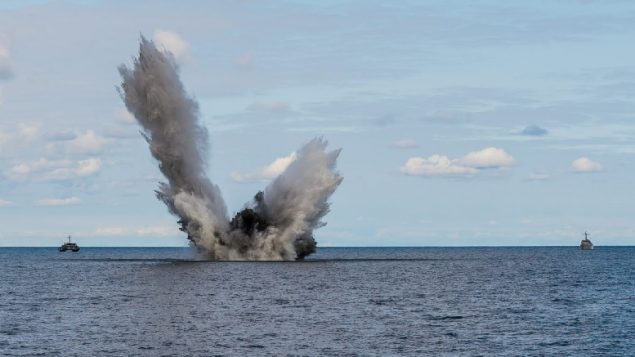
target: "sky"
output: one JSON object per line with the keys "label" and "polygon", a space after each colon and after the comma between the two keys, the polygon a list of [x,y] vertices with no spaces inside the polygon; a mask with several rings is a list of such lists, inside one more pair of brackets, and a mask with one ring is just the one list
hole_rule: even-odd
{"label": "sky", "polygon": [[153,191],[162,177],[135,122],[117,93],[119,64],[130,64],[143,35],[174,56],[187,91],[199,102],[201,121],[210,133],[209,176],[220,186],[230,212],[235,212],[293,159],[294,151],[317,135],[326,138],[330,148],[343,148],[337,167],[345,179],[332,198],[326,226],[314,232],[319,246],[460,246],[577,245],[586,229],[596,245],[635,245],[635,190],[632,183],[635,169],[635,2],[614,0],[506,1],[133,1],[54,1],[2,0],[0,8],[0,246],[56,246],[70,233],[81,246],[186,246],[188,241]]}

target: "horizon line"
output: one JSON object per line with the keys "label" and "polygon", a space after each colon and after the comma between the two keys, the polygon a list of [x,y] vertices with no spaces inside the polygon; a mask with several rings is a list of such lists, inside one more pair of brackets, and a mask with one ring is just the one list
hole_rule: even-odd
{"label": "horizon line", "polygon": [[[575,245],[468,245],[460,246],[426,245],[428,246],[420,245],[406,245],[384,246],[318,246],[317,249],[324,248],[517,248],[532,247],[536,248],[545,247],[579,247],[579,244]],[[172,248],[195,249],[195,247],[181,246],[108,246],[83,246],[83,248]],[[5,248],[57,248],[58,246],[0,246],[0,249]],[[594,247],[635,247],[635,244],[615,245],[598,245],[594,244]]]}

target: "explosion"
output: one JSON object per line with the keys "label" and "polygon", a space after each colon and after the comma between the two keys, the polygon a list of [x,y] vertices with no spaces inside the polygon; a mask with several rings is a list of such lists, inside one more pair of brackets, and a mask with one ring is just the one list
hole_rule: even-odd
{"label": "explosion", "polygon": [[313,139],[299,149],[293,162],[261,192],[230,220],[219,188],[206,175],[207,154],[209,146],[208,132],[200,123],[197,102],[186,93],[178,74],[178,68],[170,53],[159,51],[153,42],[141,37],[139,55],[130,67],[121,64],[119,71],[122,78],[120,94],[127,107],[142,128],[142,134],[148,143],[152,155],[159,163],[159,168],[167,182],[160,182],[156,195],[179,220],[180,228],[200,253],[213,260],[286,260],[301,259],[315,251],[316,243],[313,237],[313,230],[325,225],[322,219],[330,211],[329,199],[343,179],[335,169],[340,150],[327,151],[327,142],[320,138]]}

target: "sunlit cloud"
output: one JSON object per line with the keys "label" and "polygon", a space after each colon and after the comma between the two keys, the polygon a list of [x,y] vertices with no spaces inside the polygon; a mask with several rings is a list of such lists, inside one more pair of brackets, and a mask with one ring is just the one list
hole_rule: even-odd
{"label": "sunlit cloud", "polygon": [[63,206],[79,204],[81,201],[81,199],[77,197],[68,197],[66,198],[47,198],[41,199],[36,201],[36,204],[40,206]]}
{"label": "sunlit cloud", "polygon": [[259,170],[255,172],[249,173],[245,173],[233,172],[231,175],[232,180],[236,182],[268,181],[276,177],[286,170],[286,169],[296,158],[296,153],[294,152],[287,156],[275,159],[273,162],[263,167]]}
{"label": "sunlit cloud", "polygon": [[592,160],[586,157],[581,157],[571,162],[571,167],[574,172],[581,173],[586,173],[599,172],[603,170],[603,166],[599,163]]}

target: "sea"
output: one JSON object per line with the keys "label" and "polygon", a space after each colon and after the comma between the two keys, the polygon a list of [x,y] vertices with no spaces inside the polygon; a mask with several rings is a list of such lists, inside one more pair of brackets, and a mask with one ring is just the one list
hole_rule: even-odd
{"label": "sea", "polygon": [[415,248],[322,248],[302,262],[213,262],[200,260],[190,248],[83,248],[77,253],[60,253],[54,248],[0,248],[0,356],[491,356],[635,356],[635,247],[598,247],[590,252],[575,247]]}

